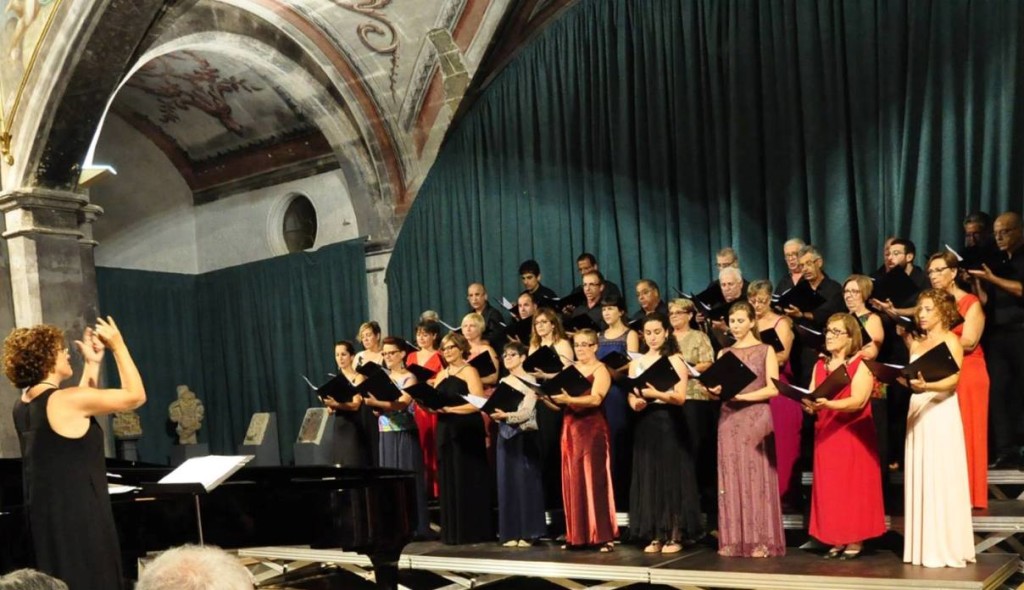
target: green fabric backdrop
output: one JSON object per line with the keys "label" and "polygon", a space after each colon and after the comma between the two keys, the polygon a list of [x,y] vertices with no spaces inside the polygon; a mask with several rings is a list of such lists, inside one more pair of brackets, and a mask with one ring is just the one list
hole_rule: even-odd
{"label": "green fabric backdrop", "polygon": [[[252,412],[277,411],[281,457],[286,463],[292,459],[292,446],[306,408],[319,404],[300,376],[307,375],[314,383],[326,380],[326,372],[334,370],[333,342],[353,336],[368,313],[364,244],[361,239],[323,247],[315,252],[294,254],[194,276],[104,268],[96,269],[101,313],[113,315],[124,332],[147,387],[148,401],[140,410],[145,433],[139,447],[142,461],[165,462],[175,435],[167,426],[167,407],[176,397],[176,385],[186,383],[203,401],[207,412],[199,441],[209,443],[214,453],[233,453],[244,436]],[[108,382],[117,383],[116,372],[111,364],[107,370]]]}
{"label": "green fabric backdrop", "polygon": [[574,259],[582,250],[595,253],[605,274],[623,286],[633,310],[632,285],[641,277],[654,278],[668,295],[672,287],[699,291],[713,276],[715,251],[728,244],[738,249],[745,278],[778,277],[785,271],[780,246],[787,237],[800,236],[823,249],[827,271],[841,279],[852,270],[871,270],[879,264],[881,244],[887,234],[910,236],[923,254],[959,240],[962,216],[971,209],[998,211],[1021,204],[1024,102],[1019,95],[1024,17],[1019,0],[966,1],[834,0],[583,0],[522,51],[451,132],[404,223],[387,270],[391,326],[409,327],[422,309],[435,308],[451,323],[465,310],[465,285],[483,279],[492,296],[512,296],[520,290],[516,269],[522,259],[537,258],[547,284],[564,293],[576,282]]}

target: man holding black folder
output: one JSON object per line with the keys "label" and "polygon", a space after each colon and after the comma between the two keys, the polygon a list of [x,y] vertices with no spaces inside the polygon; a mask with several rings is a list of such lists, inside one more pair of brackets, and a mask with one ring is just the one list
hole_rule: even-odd
{"label": "man holding black folder", "polygon": [[574,308],[570,316],[570,321],[573,319],[586,314],[593,322],[592,330],[601,331],[607,327],[603,319],[601,302],[605,291],[605,281],[603,276],[600,272],[595,270],[587,273],[583,275],[583,283],[582,287],[585,298],[585,304]]}
{"label": "man holding black folder", "polygon": [[1020,389],[1024,379],[1024,274],[1024,254],[1021,216],[1013,211],[998,215],[994,224],[996,243],[1004,260],[998,263],[983,264],[981,270],[969,270],[970,276],[980,278],[983,289],[979,296],[985,306],[986,322],[984,349],[991,384],[990,389],[991,466],[995,468],[1013,468],[1022,466],[1021,445],[1024,440],[1020,415],[1024,409]]}
{"label": "man holding black folder", "polygon": [[[825,323],[831,315],[845,310],[841,285],[824,273],[822,256],[813,245],[805,245],[800,251],[799,261],[802,274],[802,282],[806,282],[807,286],[824,301],[812,309],[801,309],[793,304],[784,309],[785,314],[794,319],[795,323],[819,332],[823,331]],[[810,382],[811,371],[818,355],[818,350],[812,346],[808,346],[798,334],[797,342],[794,347],[794,352],[791,356],[793,373],[798,384]]]}

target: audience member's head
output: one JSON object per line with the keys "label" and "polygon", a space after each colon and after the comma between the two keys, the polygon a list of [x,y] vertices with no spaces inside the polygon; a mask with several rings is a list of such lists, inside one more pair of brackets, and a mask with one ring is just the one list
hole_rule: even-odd
{"label": "audience member's head", "polygon": [[254,587],[252,576],[236,557],[217,547],[186,545],[170,549],[162,553],[144,568],[135,590],[250,590]]}
{"label": "audience member's head", "polygon": [[0,577],[0,590],[69,590],[66,583],[47,574],[31,569],[19,569]]}

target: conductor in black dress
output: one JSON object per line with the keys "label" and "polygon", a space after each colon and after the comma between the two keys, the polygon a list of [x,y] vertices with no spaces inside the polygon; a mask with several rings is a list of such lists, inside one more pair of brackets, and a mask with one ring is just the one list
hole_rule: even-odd
{"label": "conductor in black dress", "polygon": [[[141,378],[114,320],[98,318],[96,329],[86,328],[82,340],[74,342],[86,361],[78,386],[61,388],[61,383],[73,375],[69,353],[61,330],[50,325],[14,329],[4,342],[3,363],[6,376],[17,387],[25,389],[12,410],[21,448],[26,512],[36,557],[37,568],[66,582],[72,590],[117,590],[123,587],[119,544],[114,524],[105,473],[104,436],[95,416],[136,409],[146,401],[146,393]],[[117,364],[121,388],[100,390],[97,386],[100,365],[106,349],[110,350]]]}

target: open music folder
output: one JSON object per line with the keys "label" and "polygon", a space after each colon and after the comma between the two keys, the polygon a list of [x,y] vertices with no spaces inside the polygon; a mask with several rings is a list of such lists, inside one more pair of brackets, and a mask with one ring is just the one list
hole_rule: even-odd
{"label": "open music folder", "polygon": [[196,492],[210,492],[255,457],[251,455],[230,456],[214,455],[202,457],[196,457],[187,460],[166,476],[159,480],[157,489],[171,491]]}

